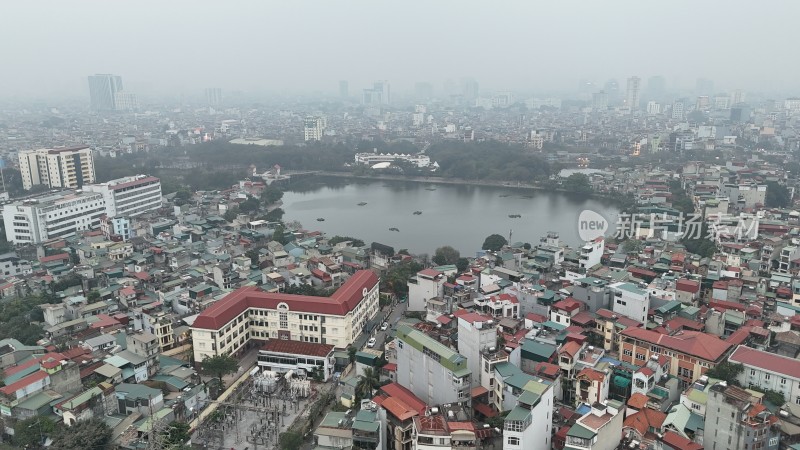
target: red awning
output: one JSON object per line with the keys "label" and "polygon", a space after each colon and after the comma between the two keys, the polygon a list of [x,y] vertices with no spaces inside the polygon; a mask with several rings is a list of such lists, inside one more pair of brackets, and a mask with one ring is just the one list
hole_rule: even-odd
{"label": "red awning", "polygon": [[489,392],[485,387],[481,386],[477,386],[474,388],[472,388],[471,393],[471,397],[474,398],[485,394]]}
{"label": "red awning", "polygon": [[489,418],[498,416],[499,413],[493,409],[489,405],[482,403],[475,403],[473,406],[474,409],[485,416]]}

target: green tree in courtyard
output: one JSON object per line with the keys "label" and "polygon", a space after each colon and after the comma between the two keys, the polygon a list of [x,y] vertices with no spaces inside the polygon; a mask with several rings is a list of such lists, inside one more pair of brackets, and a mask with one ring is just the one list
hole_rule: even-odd
{"label": "green tree in courtyard", "polygon": [[229,355],[218,355],[216,356],[208,357],[203,360],[201,364],[201,369],[202,373],[208,376],[213,376],[218,378],[221,384],[224,376],[231,373],[235,373],[239,368],[239,364],[237,359]]}

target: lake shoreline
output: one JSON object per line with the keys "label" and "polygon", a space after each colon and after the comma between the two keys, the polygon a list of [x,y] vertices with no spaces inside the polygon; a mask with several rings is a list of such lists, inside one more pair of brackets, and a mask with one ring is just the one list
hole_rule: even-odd
{"label": "lake shoreline", "polygon": [[497,181],[477,180],[469,180],[454,178],[409,177],[398,175],[357,175],[347,172],[336,172],[320,171],[315,173],[316,175],[347,179],[375,180],[380,181],[402,181],[420,183],[452,185],[480,186],[515,189],[581,196],[588,198],[607,200],[620,204],[623,202],[618,196],[602,193],[594,192],[580,193],[560,188],[555,188],[530,184]]}

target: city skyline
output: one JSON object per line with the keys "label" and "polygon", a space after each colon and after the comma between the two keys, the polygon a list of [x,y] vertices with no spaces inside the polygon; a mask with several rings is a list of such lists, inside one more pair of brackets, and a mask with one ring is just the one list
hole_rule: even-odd
{"label": "city skyline", "polygon": [[[729,26],[713,29],[712,38],[704,38],[707,20],[717,14],[722,3],[691,4],[687,2],[669,3],[655,13],[638,9],[638,3],[582,4],[577,16],[575,4],[505,4],[501,6],[476,3],[455,10],[452,2],[425,4],[384,5],[380,10],[371,10],[377,20],[364,21],[359,13],[372,4],[349,3],[350,9],[327,3],[252,4],[208,14],[194,3],[178,2],[159,4],[156,12],[145,4],[115,6],[115,15],[126,20],[103,21],[95,5],[50,3],[51,16],[41,17],[41,7],[14,3],[0,30],[0,37],[9,42],[15,36],[27,36],[22,44],[7,49],[6,64],[16,70],[4,72],[0,97],[78,97],[87,94],[86,76],[97,73],[112,73],[125,77],[127,89],[145,95],[201,95],[208,86],[254,93],[319,93],[338,95],[340,80],[348,80],[350,96],[355,96],[376,80],[389,80],[395,93],[413,92],[415,82],[431,82],[437,91],[447,79],[475,78],[483,90],[542,91],[574,91],[579,79],[594,79],[598,84],[613,78],[621,84],[629,77],[663,76],[670,87],[693,90],[698,79],[712,80],[717,91],[742,90],[775,92],[800,90],[792,75],[798,72],[797,62],[778,54],[776,43],[796,41],[800,34],[790,23],[800,6],[782,1],[761,12],[724,4],[727,23],[746,23],[748,31]],[[304,48],[314,42],[336,44],[310,57]],[[657,33],[660,28],[679,20],[687,33]],[[756,53],[763,62],[755,66],[743,56]],[[313,4],[315,15],[302,14]],[[139,31],[143,23],[148,24],[146,35]],[[504,24],[494,27],[492,18]],[[114,39],[97,39],[106,34]]]}

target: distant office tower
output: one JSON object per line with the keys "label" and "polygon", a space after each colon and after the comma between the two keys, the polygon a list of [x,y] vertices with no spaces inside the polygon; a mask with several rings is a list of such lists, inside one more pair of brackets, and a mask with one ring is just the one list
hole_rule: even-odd
{"label": "distant office tower", "polygon": [[324,117],[316,116],[307,116],[304,121],[304,141],[321,141],[326,127],[326,120]]}
{"label": "distant office tower", "polygon": [[223,96],[222,89],[218,88],[206,88],[205,91],[206,101],[208,105],[213,106],[221,105],[223,102]]}
{"label": "distant office tower", "polygon": [[722,110],[729,109],[731,105],[730,104],[730,97],[726,95],[716,95],[714,98],[714,110]]}
{"label": "distant office tower", "polygon": [[81,188],[85,184],[95,183],[95,172],[92,151],[88,146],[77,146],[79,147],[48,149],[24,150],[19,152],[19,165],[24,189],[28,190],[37,185],[44,185],[50,188]]}
{"label": "distant office tower", "polygon": [[737,90],[732,91],[734,92],[731,95],[731,104],[734,105],[745,102],[746,94],[741,90]]}
{"label": "distant office tower", "polygon": [[710,96],[713,92],[713,81],[703,78],[699,78],[696,80],[696,84],[695,93],[699,96]]}
{"label": "distant office tower", "polygon": [[418,99],[429,99],[433,97],[433,84],[426,82],[415,82],[415,97]]}
{"label": "distant office tower", "polygon": [[641,79],[636,76],[628,78],[627,82],[626,97],[626,105],[630,110],[631,112],[635,111],[639,109],[640,97]]}
{"label": "distant office tower", "polygon": [[479,96],[479,85],[477,81],[471,78],[462,79],[462,94],[466,100],[476,100]]}
{"label": "distant office tower", "polygon": [[700,95],[702,96],[698,96],[696,102],[695,109],[700,110],[707,110],[710,108],[711,102],[710,104],[710,99],[708,95]]}
{"label": "distant office tower", "polygon": [[511,106],[513,102],[513,95],[509,92],[501,92],[494,95],[491,100],[493,108],[503,108]]}
{"label": "distant office tower", "polygon": [[139,106],[138,102],[138,98],[135,94],[123,91],[115,92],[115,110],[120,111],[130,111],[137,110]]}
{"label": "distant office tower", "polygon": [[603,110],[607,109],[609,96],[605,91],[599,91],[601,92],[594,93],[592,97],[592,105],[593,109],[598,110]]}
{"label": "distant office tower", "polygon": [[666,83],[664,77],[660,76],[653,76],[648,79],[647,88],[647,93],[649,97],[654,98],[658,98],[664,94],[666,90]]}
{"label": "distant office tower", "polygon": [[98,111],[111,111],[116,110],[116,94],[123,90],[122,80],[120,76],[108,74],[98,74],[88,77],[90,93],[91,108]]}
{"label": "distant office tower", "polygon": [[390,86],[388,81],[376,81],[372,88],[364,89],[363,96],[363,103],[367,105],[385,105],[391,103],[391,99]]}
{"label": "distant office tower", "polygon": [[685,100],[680,99],[673,102],[672,111],[672,119],[679,120],[683,120],[685,116]]}
{"label": "distant office tower", "polygon": [[586,79],[581,79],[579,82],[578,88],[578,92],[583,93],[589,93],[594,92],[596,91],[596,87],[595,83],[590,80]]}
{"label": "distant office tower", "polygon": [[347,80],[340,80],[339,83],[339,94],[340,98],[348,98],[349,96],[349,84]]}
{"label": "distant office tower", "polygon": [[730,120],[733,122],[748,122],[750,118],[751,112],[749,105],[742,103],[737,103],[732,106],[730,110]]}
{"label": "distant office tower", "polygon": [[660,114],[661,110],[661,105],[657,102],[653,101],[649,101],[647,104],[647,113],[650,115],[655,115]]}
{"label": "distant office tower", "polygon": [[608,102],[617,102],[619,98],[620,94],[619,88],[619,84],[616,79],[611,79],[606,82],[603,91],[607,94]]}

